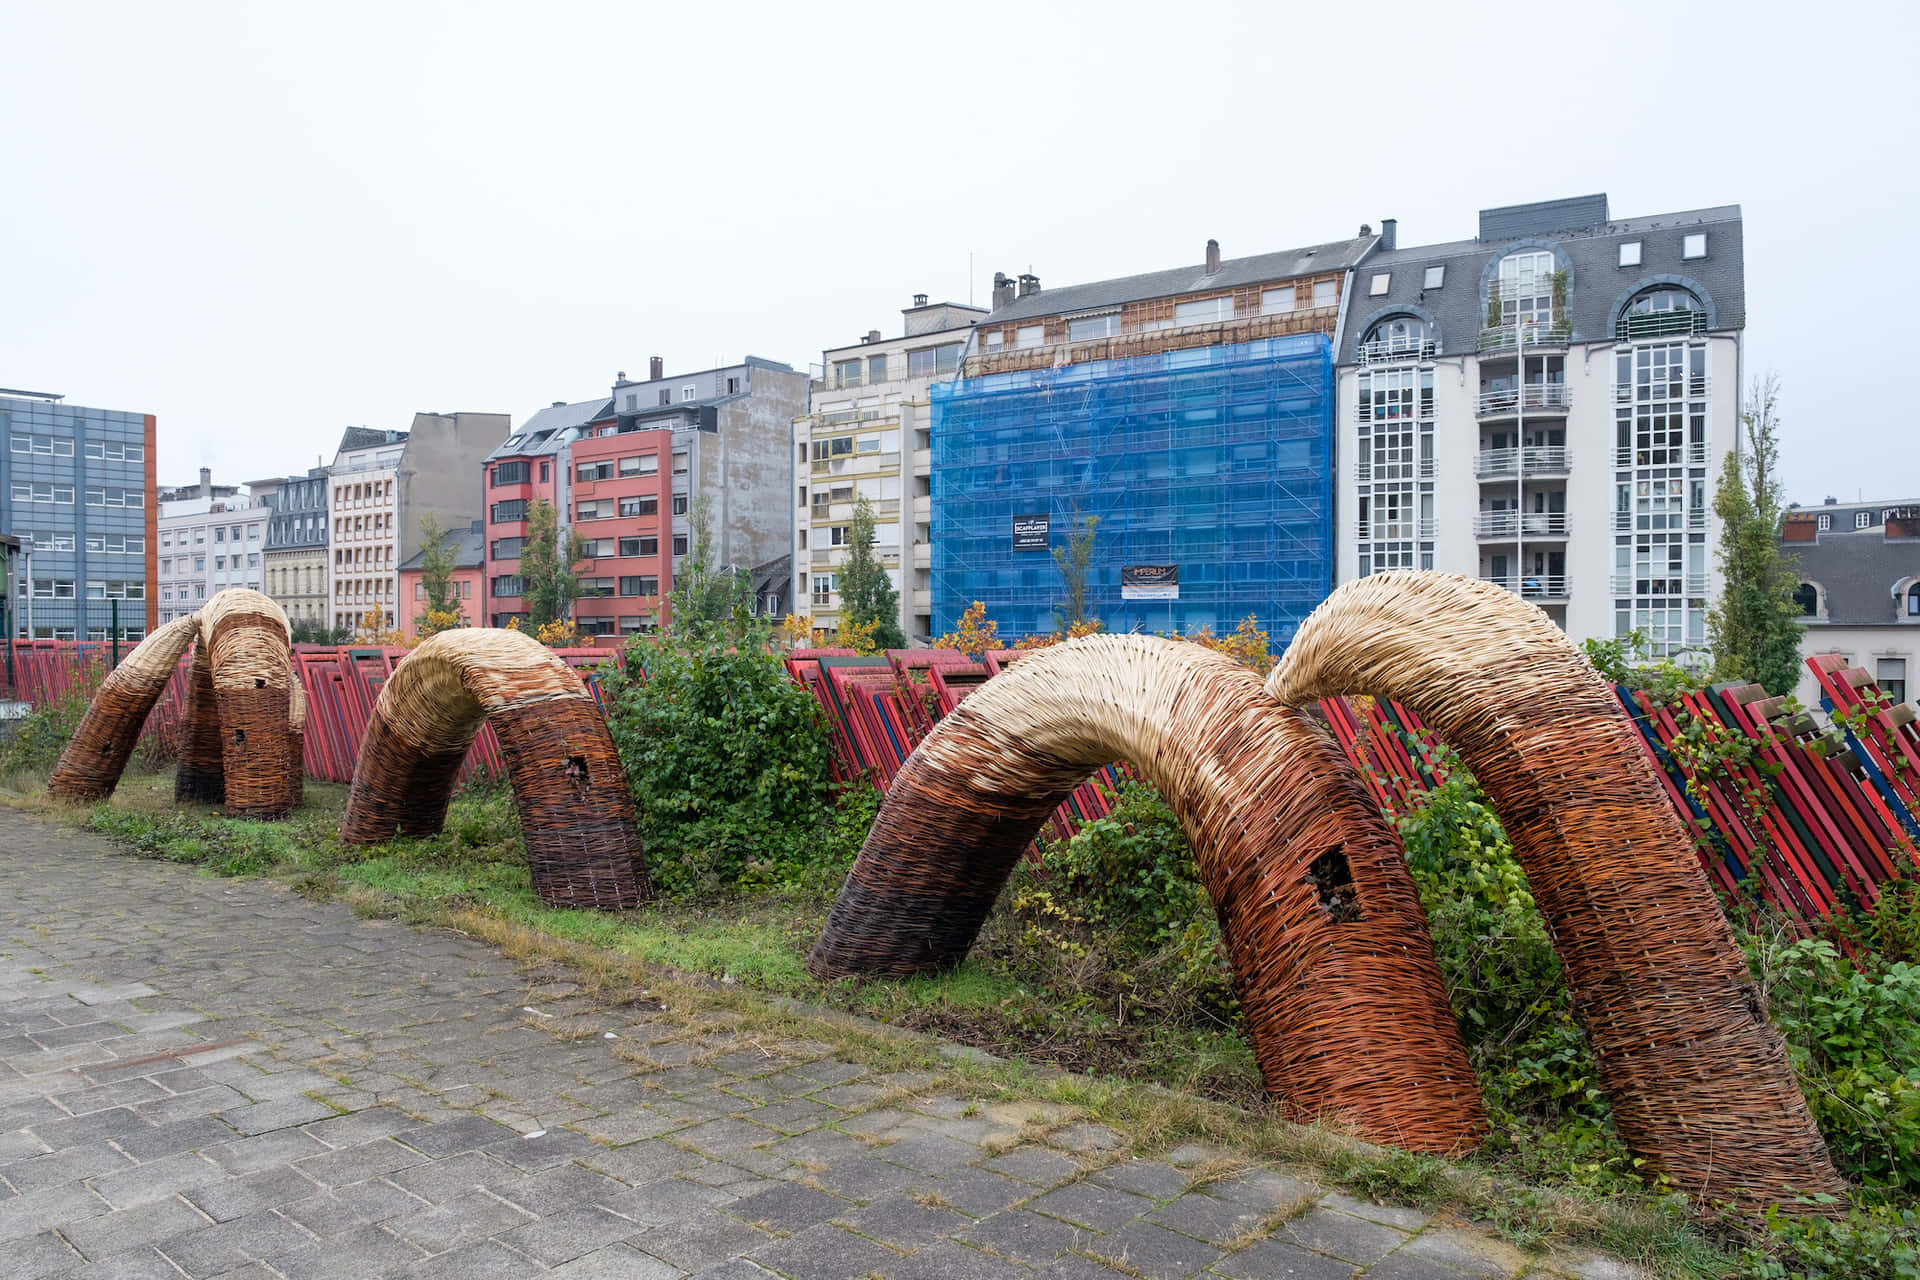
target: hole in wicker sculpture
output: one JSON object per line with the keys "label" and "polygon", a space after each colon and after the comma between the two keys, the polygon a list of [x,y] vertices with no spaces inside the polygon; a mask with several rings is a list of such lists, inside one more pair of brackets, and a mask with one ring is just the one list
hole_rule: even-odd
{"label": "hole in wicker sculpture", "polygon": [[1281,703],[1300,707],[1332,695],[1393,696],[1419,713],[1461,755],[1501,817],[1551,932],[1619,1131],[1634,1154],[1706,1205],[1719,1200],[1808,1211],[1795,1197],[1844,1191],[1788,1065],[1782,1041],[1761,1013],[1746,966],[1676,816],[1614,697],[1565,636],[1539,609],[1490,584],[1434,572],[1396,571],[1343,584],[1304,622],[1267,685]]}
{"label": "hole in wicker sculpture", "polygon": [[550,906],[625,910],[649,896],[631,797],[603,718],[577,674],[531,637],[510,630],[467,628],[433,635],[402,660],[380,690],[362,743],[341,835],[351,845],[438,832],[443,825],[457,773],[481,724],[491,723],[505,757],[537,895]]}
{"label": "hole in wicker sculpture", "polygon": [[[1248,1030],[1266,1085],[1297,1118],[1336,1117],[1371,1138],[1420,1150],[1451,1151],[1473,1144],[1486,1127],[1484,1112],[1400,847],[1350,764],[1320,726],[1275,704],[1247,668],[1198,646],[1142,636],[1096,636],[1034,652],[971,694],[929,734],[896,777],[808,963],[817,976],[903,975],[949,968],[963,959],[1010,871],[1049,813],[1095,768],[1122,757],[1157,787],[1182,822],[1221,924]],[[1325,909],[1307,863],[1336,849],[1349,902],[1364,894],[1369,912],[1338,921]]]}
{"label": "hole in wicker sculpture", "polygon": [[1343,846],[1337,846],[1313,860],[1308,867],[1308,874],[1314,885],[1320,907],[1335,923],[1349,923],[1362,918],[1358,895]]}

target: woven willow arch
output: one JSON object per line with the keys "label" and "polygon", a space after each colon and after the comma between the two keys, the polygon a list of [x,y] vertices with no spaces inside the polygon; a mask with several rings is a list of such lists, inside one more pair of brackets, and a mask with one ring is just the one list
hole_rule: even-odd
{"label": "woven willow arch", "polygon": [[1267,684],[1280,702],[1295,707],[1332,695],[1371,694],[1394,697],[1416,710],[1463,757],[1503,821],[1553,936],[1620,1132],[1632,1151],[1696,1197],[1754,1205],[1843,1190],[1741,956],[1677,818],[1609,690],[1562,632],[1538,609],[1488,583],[1435,572],[1399,571],[1341,585],[1304,623]]}
{"label": "woven willow arch", "polygon": [[183,748],[175,789],[178,797],[184,784],[196,798],[221,799],[229,816],[260,818],[283,817],[297,805],[304,786],[297,767],[291,767],[288,748],[293,722],[298,681],[291,660],[290,627],[281,606],[263,593],[243,587],[217,592],[198,613],[200,629],[189,701],[188,745],[194,752],[190,771],[188,751]]}
{"label": "woven willow arch", "polygon": [[504,751],[537,892],[548,905],[612,909],[635,907],[649,895],[631,795],[604,720],[578,675],[544,646],[515,630],[459,629],[431,636],[401,661],[378,695],[360,750],[342,831],[344,841],[357,844],[438,832],[444,824],[455,776],[482,722],[491,723]]}
{"label": "woven willow arch", "polygon": [[1371,1137],[1422,1150],[1449,1151],[1473,1144],[1486,1120],[1400,848],[1344,756],[1316,724],[1275,704],[1250,671],[1224,656],[1191,644],[1140,636],[1095,636],[1032,653],[970,695],[925,738],[895,780],[808,962],[817,976],[900,975],[949,967],[963,959],[1014,864],[1047,816],[1095,768],[1122,757],[1157,786],[1185,828],[1219,917],[1263,1079],[1297,1117],[1338,1117]]}
{"label": "woven willow arch", "polygon": [[48,779],[48,795],[66,801],[89,804],[111,796],[136,745],[147,717],[198,633],[198,616],[190,615],[165,624],[146,637],[106,677]]}

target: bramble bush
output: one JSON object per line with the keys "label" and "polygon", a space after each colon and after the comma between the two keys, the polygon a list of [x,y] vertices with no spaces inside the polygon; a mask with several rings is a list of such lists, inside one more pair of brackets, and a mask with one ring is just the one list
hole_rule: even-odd
{"label": "bramble bush", "polygon": [[98,679],[80,680],[66,693],[37,707],[16,725],[10,737],[0,744],[0,779],[21,772],[44,772],[52,769],[85,716]]}

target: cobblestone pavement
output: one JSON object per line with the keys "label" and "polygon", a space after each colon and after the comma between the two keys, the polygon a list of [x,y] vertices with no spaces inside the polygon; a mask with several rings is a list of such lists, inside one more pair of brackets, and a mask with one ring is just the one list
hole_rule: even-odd
{"label": "cobblestone pavement", "polygon": [[121,855],[84,833],[0,812],[0,1276],[494,1277],[547,1273],[570,1277],[951,1280],[1151,1278],[1454,1280],[1462,1276],[1627,1275],[1607,1259],[1557,1259],[1550,1271],[1476,1232],[1433,1224],[1419,1211],[1359,1203],[1272,1170],[1196,1178],[1197,1150],[1156,1161],[1110,1157],[1116,1135],[1033,1103],[976,1107],[939,1092],[929,1076],[875,1073],[816,1044],[765,1041],[720,1029],[688,1039],[684,1024],[638,1007],[592,1010],[563,971],[524,972],[492,946],[456,935],[370,920],[265,883],[225,881]]}

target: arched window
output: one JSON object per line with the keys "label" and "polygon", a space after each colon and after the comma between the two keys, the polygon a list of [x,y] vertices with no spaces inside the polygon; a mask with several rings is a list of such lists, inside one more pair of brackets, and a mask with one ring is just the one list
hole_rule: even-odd
{"label": "arched window", "polygon": [[1917,582],[1909,588],[1906,597],[1906,614],[1910,617],[1920,617],[1920,582]]}
{"label": "arched window", "polygon": [[1372,325],[1366,333],[1362,346],[1364,355],[1370,360],[1401,358],[1423,358],[1433,355],[1434,349],[1428,324],[1417,316],[1397,315],[1384,318]]}
{"label": "arched window", "polygon": [[1540,250],[1525,250],[1505,256],[1499,264],[1498,282],[1500,314],[1496,317],[1489,313],[1489,321],[1508,324],[1519,323],[1547,326],[1552,322],[1555,261],[1552,252]]}
{"label": "arched window", "polygon": [[1642,290],[1629,300],[1616,320],[1617,337],[1640,338],[1676,335],[1689,336],[1706,332],[1706,310],[1692,290],[1673,285],[1659,285]]}
{"label": "arched window", "polygon": [[1792,595],[1801,617],[1818,617],[1819,592],[1816,584],[1801,582]]}

